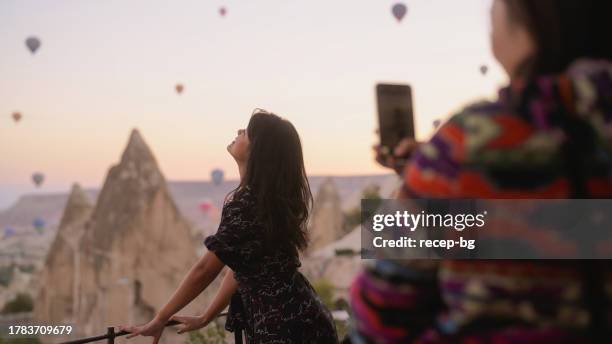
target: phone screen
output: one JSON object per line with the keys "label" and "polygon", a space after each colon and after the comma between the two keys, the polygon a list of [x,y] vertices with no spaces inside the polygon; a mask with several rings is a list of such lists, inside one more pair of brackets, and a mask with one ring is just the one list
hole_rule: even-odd
{"label": "phone screen", "polygon": [[407,85],[391,84],[379,84],[376,86],[380,139],[381,149],[383,154],[389,154],[394,147],[404,138],[415,138],[411,88]]}

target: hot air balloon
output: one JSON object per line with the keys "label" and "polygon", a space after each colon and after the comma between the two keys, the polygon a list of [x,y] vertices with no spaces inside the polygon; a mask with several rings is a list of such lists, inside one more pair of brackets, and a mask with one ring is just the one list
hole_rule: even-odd
{"label": "hot air balloon", "polygon": [[394,17],[399,21],[397,22],[401,22],[407,13],[408,10],[406,5],[402,3],[396,3],[392,8],[392,13]]}
{"label": "hot air balloon", "polygon": [[227,13],[227,9],[225,7],[221,7],[220,9],[219,7],[219,14],[223,17],[225,17]]}
{"label": "hot air balloon", "polygon": [[200,202],[199,207],[201,211],[205,214],[208,214],[214,207],[211,201],[207,199]]}
{"label": "hot air balloon", "polygon": [[42,232],[45,226],[45,221],[41,218],[35,218],[32,224],[35,229],[40,233],[38,234],[42,234]]}
{"label": "hot air balloon", "polygon": [[175,89],[178,94],[182,94],[184,87],[182,84],[177,84],[175,87]]}
{"label": "hot air balloon", "polygon": [[35,54],[36,52],[39,48],[41,44],[40,40],[37,37],[31,36],[26,39],[25,44],[32,54]]}
{"label": "hot air balloon", "polygon": [[23,115],[19,112],[14,112],[12,115],[12,117],[15,122],[19,122],[21,120],[22,116]]}
{"label": "hot air balloon", "polygon": [[481,65],[480,70],[480,71],[482,75],[486,75],[488,71],[488,66],[484,65]]}
{"label": "hot air balloon", "polygon": [[216,185],[220,185],[223,180],[224,176],[224,174],[223,170],[219,169],[214,169],[211,173],[211,178],[215,186]]}
{"label": "hot air balloon", "polygon": [[435,129],[436,129],[440,126],[441,122],[441,120],[439,119],[437,119],[433,121],[434,130]]}
{"label": "hot air balloon", "polygon": [[40,186],[43,182],[45,177],[44,174],[40,173],[41,172],[37,172],[32,174],[32,180],[36,186],[36,187],[40,187]]}
{"label": "hot air balloon", "polygon": [[6,227],[4,231],[4,236],[3,238],[5,239],[15,235],[16,231],[11,227]]}

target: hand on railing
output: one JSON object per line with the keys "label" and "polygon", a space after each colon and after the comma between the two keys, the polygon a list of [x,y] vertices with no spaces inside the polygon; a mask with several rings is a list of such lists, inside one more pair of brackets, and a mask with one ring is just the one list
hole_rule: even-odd
{"label": "hand on railing", "polygon": [[[118,327],[119,331],[118,336],[122,335],[129,334],[126,338],[126,340],[138,335],[147,336],[153,336],[154,338],[153,344],[157,344],[166,326],[170,326],[179,325],[177,332],[180,334],[202,328],[208,325],[211,321],[211,319],[207,319],[203,316],[188,316],[174,315],[166,322],[160,320],[156,317],[148,323],[140,326],[124,326],[122,325]],[[221,313],[218,317],[224,316],[228,313]]]}
{"label": "hand on railing", "polygon": [[141,325],[137,326],[128,326],[120,325],[118,328],[120,333],[125,332],[129,333],[126,338],[129,339],[134,337],[138,335],[147,336],[153,336],[153,344],[157,344],[162,335],[163,331],[167,325],[167,321],[155,317],[151,321],[146,324]]}
{"label": "hand on railing", "polygon": [[[114,343],[115,338],[130,334],[125,338],[130,338],[139,334],[144,335],[142,331],[138,333],[138,330],[142,330],[147,325],[135,326],[119,326],[118,328],[120,332],[116,333],[114,330],[114,327],[108,327],[108,331],[106,335],[102,335],[74,340],[61,343],[62,344],[81,344],[90,343],[103,340],[108,340],[109,343]],[[182,322],[175,320],[169,320],[163,325],[162,330],[163,332],[163,327],[178,325],[182,323]],[[216,318],[227,316],[227,312],[219,314]],[[179,333],[183,333],[191,330],[184,329]],[[158,344],[159,337],[153,342]],[[170,319],[176,318],[175,316]],[[205,327],[206,325],[200,326]]]}
{"label": "hand on railing", "polygon": [[[108,327],[106,335],[101,335],[73,340],[60,343],[61,344],[82,344],[91,343],[99,341],[105,340],[109,343],[114,343],[115,338],[123,336],[131,333],[133,333],[124,329],[127,327],[120,326],[119,328],[120,332],[115,332],[115,327]],[[171,326],[179,324],[179,321],[169,321],[163,326]]]}
{"label": "hand on railing", "polygon": [[177,333],[180,334],[202,328],[206,326],[210,323],[210,319],[206,319],[202,316],[185,316],[175,315],[170,318],[170,321],[178,322],[179,326],[178,327]]}

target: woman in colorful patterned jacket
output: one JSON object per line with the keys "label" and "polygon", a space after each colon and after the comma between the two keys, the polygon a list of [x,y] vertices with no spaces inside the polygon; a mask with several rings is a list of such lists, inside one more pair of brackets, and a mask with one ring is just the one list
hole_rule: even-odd
{"label": "woman in colorful patterned jacket", "polygon": [[[404,180],[399,198],[469,198],[492,199],[525,198],[612,198],[612,45],[609,38],[609,17],[612,12],[611,2],[594,0],[494,0],[491,12],[493,53],[510,77],[510,85],[499,92],[496,102],[471,105],[449,119],[427,143],[421,144],[405,139],[395,150],[395,156],[412,155],[409,163],[399,169]],[[354,318],[353,343],[538,343],[612,342],[612,274],[601,262],[500,260],[430,260],[400,261],[378,260],[371,262],[355,280],[351,289],[351,302]],[[382,161],[378,154],[379,163],[393,167],[394,157]]]}

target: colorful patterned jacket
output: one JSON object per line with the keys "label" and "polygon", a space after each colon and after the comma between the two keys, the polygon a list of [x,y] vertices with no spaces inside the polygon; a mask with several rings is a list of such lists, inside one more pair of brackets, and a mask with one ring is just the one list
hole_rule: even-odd
{"label": "colorful patterned jacket", "polygon": [[[516,81],[500,91],[498,101],[469,106],[442,125],[430,140],[419,148],[405,169],[401,197],[422,198],[477,198],[484,199],[535,198],[612,198],[612,62],[583,60],[575,62],[564,75],[543,76],[527,81]],[[377,261],[371,264],[355,280],[351,289],[351,300],[356,328],[351,338],[354,343],[539,343],[612,342],[612,272],[604,262],[483,260],[439,261]]]}

